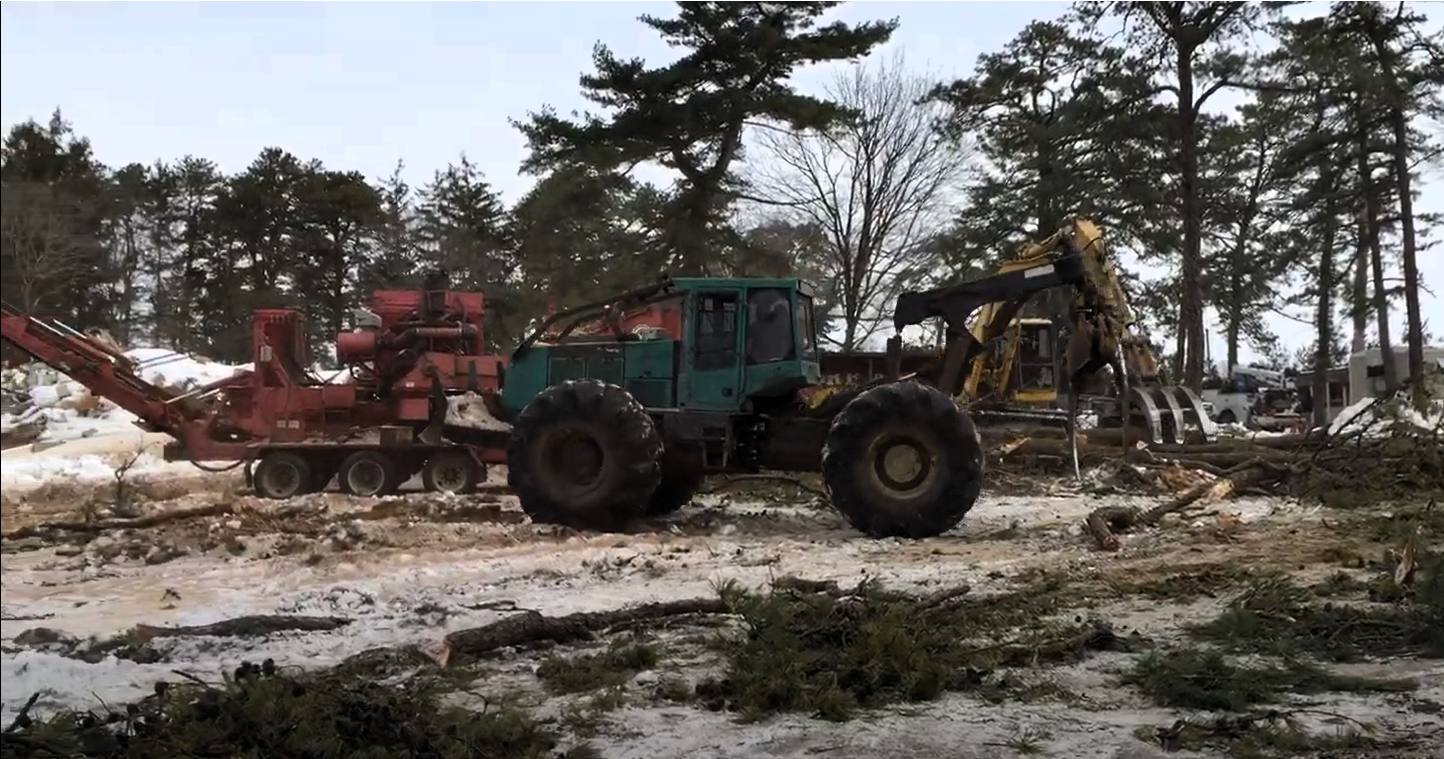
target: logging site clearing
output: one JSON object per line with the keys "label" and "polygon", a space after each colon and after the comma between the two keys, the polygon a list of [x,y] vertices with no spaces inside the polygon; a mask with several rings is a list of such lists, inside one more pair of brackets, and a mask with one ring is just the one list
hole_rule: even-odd
{"label": "logging site clearing", "polygon": [[97,415],[87,436],[51,424],[59,443],[4,452],[4,756],[67,755],[86,736],[116,740],[104,723],[130,719],[127,744],[85,756],[195,756],[206,731],[172,726],[200,721],[257,731],[283,716],[315,743],[285,756],[346,756],[358,745],[382,747],[377,756],[593,757],[644,759],[679,757],[1222,757],[1226,756],[1433,757],[1444,731],[1444,584],[1433,570],[1444,521],[1433,500],[1444,484],[1438,429],[1420,426],[1420,413],[1378,405],[1345,412],[1329,438],[1238,438],[1168,451],[1085,445],[1083,483],[1074,480],[1057,437],[1012,434],[988,442],[988,490],[959,528],[937,539],[875,540],[859,536],[831,507],[816,475],[712,478],[688,508],[617,535],[532,524],[516,506],[498,467],[477,496],[413,493],[374,499],[324,492],[279,502],[250,496],[239,473],[211,474],[155,460],[152,436],[123,435]]}

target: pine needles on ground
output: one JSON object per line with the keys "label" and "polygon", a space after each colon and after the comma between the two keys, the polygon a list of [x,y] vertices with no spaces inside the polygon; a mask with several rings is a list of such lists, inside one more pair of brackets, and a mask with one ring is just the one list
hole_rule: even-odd
{"label": "pine needles on ground", "polygon": [[279,673],[270,665],[260,667],[243,666],[235,679],[217,688],[198,684],[158,685],[156,694],[119,712],[101,714],[68,712],[40,722],[22,719],[0,739],[0,759],[170,759],[201,756],[224,759],[542,759],[553,756],[557,740],[532,718],[508,708],[480,713],[442,706],[436,691],[421,684],[395,688],[329,672],[295,676]]}
{"label": "pine needles on ground", "polygon": [[940,603],[888,593],[869,583],[849,594],[791,592],[781,588],[765,595],[727,594],[742,622],[742,633],[721,643],[727,655],[723,677],[698,686],[697,695],[714,708],[728,708],[754,720],[775,712],[807,712],[829,720],[846,720],[859,708],[872,708],[892,703],[930,701],[949,691],[982,688],[990,675],[1000,668],[1065,662],[1120,643],[1110,630],[1101,624],[1055,625],[1043,621],[1046,593],[1009,605],[989,599]]}

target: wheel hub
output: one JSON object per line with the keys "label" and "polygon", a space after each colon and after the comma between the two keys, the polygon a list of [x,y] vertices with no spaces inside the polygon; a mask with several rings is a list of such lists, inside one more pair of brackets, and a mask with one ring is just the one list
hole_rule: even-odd
{"label": "wheel hub", "polygon": [[300,476],[293,466],[282,466],[269,467],[264,478],[265,489],[274,494],[288,494],[299,488]]}
{"label": "wheel hub", "polygon": [[353,491],[359,494],[368,495],[378,492],[381,488],[385,475],[380,466],[373,462],[367,461],[352,466],[348,473],[347,480]]}
{"label": "wheel hub", "polygon": [[574,488],[585,489],[595,485],[601,478],[605,455],[600,445],[589,435],[574,433],[561,438],[552,448],[548,463],[550,470],[565,484]]}
{"label": "wheel hub", "polygon": [[872,475],[877,484],[897,495],[909,495],[926,490],[934,478],[936,463],[930,449],[920,441],[903,437],[893,437],[880,440],[872,446]]}
{"label": "wheel hub", "polygon": [[891,446],[884,453],[882,462],[885,474],[889,479],[895,482],[909,482],[914,479],[923,471],[925,464],[922,454],[916,447],[905,443]]}
{"label": "wheel hub", "polygon": [[465,473],[460,466],[453,464],[437,467],[435,479],[438,489],[450,491],[460,489],[465,480]]}

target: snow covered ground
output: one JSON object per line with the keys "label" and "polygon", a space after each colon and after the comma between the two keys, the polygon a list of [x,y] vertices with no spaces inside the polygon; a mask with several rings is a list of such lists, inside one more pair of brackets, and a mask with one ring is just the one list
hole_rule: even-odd
{"label": "snow covered ground", "polygon": [[[42,427],[35,442],[3,451],[0,484],[8,491],[35,488],[52,481],[99,482],[113,480],[116,468],[138,454],[128,473],[131,477],[146,478],[196,472],[189,464],[168,464],[161,459],[160,449],[168,439],[165,435],[147,434],[134,424],[135,416],[109,402],[92,396],[85,387],[52,369],[34,364],[4,371],[3,383],[8,391],[29,400],[25,406],[0,415],[0,427],[8,433],[24,423]],[[143,348],[126,352],[141,379],[169,388],[188,389],[229,377],[247,368],[202,360],[167,350]]]}
{"label": "snow covered ground", "polygon": [[[664,523],[633,535],[578,534],[530,524],[503,498],[486,515],[464,514],[465,500],[419,495],[377,501],[324,493],[286,504],[240,500],[235,514],[154,531],[113,531],[80,546],[50,546],[5,556],[1,724],[33,692],[44,710],[136,699],[177,669],[213,681],[243,662],[272,658],[280,665],[326,666],[368,649],[409,644],[433,651],[447,633],[495,621],[523,609],[552,614],[613,609],[637,603],[709,596],[723,580],[759,587],[787,575],[851,584],[871,576],[890,586],[933,589],[967,582],[979,594],[1009,591],[1042,570],[1067,576],[1164,577],[1188,564],[1312,565],[1330,531],[1310,532],[1318,516],[1274,498],[1228,503],[1223,516],[1171,522],[1158,532],[1125,537],[1121,553],[1095,552],[1081,529],[1081,518],[1098,505],[1149,505],[1154,499],[1076,494],[1029,498],[987,495],[956,533],[925,541],[869,540],[856,535],[832,512],[812,506],[709,497]],[[625,729],[605,730],[594,739],[607,759],[808,757],[842,744],[861,759],[895,756],[888,746],[907,745],[909,754],[929,759],[1012,756],[983,748],[1032,733],[1045,734],[1052,755],[1102,759],[1154,756],[1132,736],[1140,729],[1169,724],[1178,716],[1117,689],[1116,678],[1129,659],[1111,653],[1047,672],[1084,701],[994,705],[961,695],[901,712],[884,712],[844,726],[782,716],[752,727],[689,707],[639,704],[614,717]],[[334,632],[293,632],[247,637],[186,636],[156,640],[160,661],[144,663],[108,656],[92,662],[73,658],[68,640],[105,639],[140,625],[204,625],[254,613],[341,617],[351,622]],[[1162,641],[1177,636],[1180,625],[1218,614],[1220,599],[1183,602],[1126,602],[1095,610],[1119,628]],[[1399,702],[1371,696],[1326,706],[1335,712],[1397,730],[1444,730],[1438,715],[1402,713]],[[532,658],[506,652],[474,687],[481,693],[537,691]],[[1425,694],[1444,700],[1444,669],[1406,662],[1391,664],[1391,674],[1420,678]],[[163,507],[172,509],[225,501],[226,495],[198,492]]]}

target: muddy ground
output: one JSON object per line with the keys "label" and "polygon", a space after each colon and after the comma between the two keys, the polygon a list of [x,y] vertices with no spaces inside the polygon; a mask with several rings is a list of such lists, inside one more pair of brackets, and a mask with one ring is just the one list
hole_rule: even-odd
{"label": "muddy ground", "polygon": [[[811,757],[958,759],[1039,755],[1064,757],[1241,756],[1435,757],[1444,741],[1444,665],[1405,646],[1375,645],[1385,634],[1363,638],[1349,657],[1302,642],[1285,657],[1208,643],[1189,628],[1220,618],[1240,596],[1284,579],[1323,605],[1396,609],[1401,589],[1388,584],[1413,539],[1442,532],[1439,513],[1416,503],[1340,513],[1261,496],[1238,499],[1164,520],[1159,528],[1124,536],[1121,551],[1101,553],[1082,530],[1083,517],[1103,504],[1153,506],[1167,495],[1128,495],[1056,481],[1027,496],[988,493],[955,533],[924,541],[869,540],[858,535],[810,493],[785,485],[702,496],[691,508],[625,535],[584,534],[529,523],[508,496],[492,493],[463,499],[414,494],[374,501],[327,493],[279,504],[246,496],[237,476],[211,475],[91,486],[59,485],[4,492],[4,532],[43,522],[157,515],[211,507],[214,513],[143,528],[57,531],[3,541],[3,722],[36,692],[35,714],[135,700],[180,671],[214,683],[245,661],[323,669],[368,650],[412,646],[428,655],[418,666],[448,673],[448,702],[474,708],[506,702],[550,723],[564,747],[584,743],[608,759]],[[968,653],[1036,646],[1038,656],[997,659],[971,686],[950,686],[915,702],[837,712],[818,706],[744,721],[740,694],[713,697],[732,653],[717,637],[737,627],[735,615],[690,615],[615,628],[581,644],[508,646],[462,658],[444,639],[528,610],[551,616],[669,600],[712,598],[730,581],[763,592],[792,578],[832,582],[835,602],[864,580],[920,595],[969,585],[962,607],[981,626],[990,597],[1020,613],[979,634],[996,636]],[[1228,691],[1303,653],[1333,679],[1286,680],[1273,692],[1244,697],[1231,712],[1270,717],[1249,723],[1220,721],[1221,706],[1171,691],[1158,679],[1207,680],[1205,690]],[[224,622],[251,614],[333,619],[328,630],[133,632]],[[1048,642],[1091,625],[1109,632],[1052,657]],[[1232,679],[1182,660],[1226,648]],[[1352,624],[1393,629],[1382,615]]]}

